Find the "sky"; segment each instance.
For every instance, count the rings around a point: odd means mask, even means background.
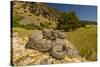
[[[48,6],[52,7],[64,12],[73,11],[75,11],[76,14],[79,19],[80,20],[84,20],[93,21],[97,21],[97,6],[81,5],[77,5],[67,4],[58,4],[52,3],[48,3]]]

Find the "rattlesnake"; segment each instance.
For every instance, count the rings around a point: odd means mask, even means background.
[[[65,57],[65,55],[69,54],[69,55],[73,56],[71,55],[75,53],[70,53],[70,51],[75,51],[77,52],[74,54],[78,55],[77,51],[76,50],[76,49],[73,50],[73,47],[69,47],[72,49],[68,50],[69,45],[67,48],[66,45],[67,45],[65,41],[65,38],[63,33],[59,31],[49,30],[50,29],[45,29],[41,31],[38,31],[34,32],[30,37],[29,35],[29,40],[26,45],[26,48],[34,49],[40,51],[49,51],[52,56],[58,59],[61,59]]]
[[[43,39],[42,31],[36,31],[38,32],[34,32],[29,38],[29,40],[27,44],[26,43],[26,48],[37,49],[35,50],[42,51],[47,51],[51,49],[52,45],[51,42],[52,44],[51,40]]]

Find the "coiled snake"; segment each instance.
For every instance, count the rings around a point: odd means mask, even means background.
[[[50,51],[50,54],[54,57],[60,59],[64,58],[65,56],[68,52],[67,48],[65,47],[66,43],[65,42],[63,33],[59,32],[61,31],[56,31],[45,29],[41,31],[37,31],[31,34],[33,35],[29,36],[29,40],[26,45],[26,48],[34,49],[40,51]]]

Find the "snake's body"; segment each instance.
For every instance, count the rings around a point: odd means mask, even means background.
[[[66,48],[66,43],[64,37],[65,36],[61,34],[63,33],[56,31],[44,30],[42,31],[38,31],[33,33],[29,38],[29,40],[26,46],[26,48],[29,48],[34,49],[40,51],[50,51],[51,55],[56,58],[60,59],[65,57],[65,55],[69,53],[69,55],[71,50],[68,51],[67,46]]]

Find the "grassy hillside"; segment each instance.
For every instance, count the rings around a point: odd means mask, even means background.
[[[24,38],[22,37],[27,37],[33,32],[35,31],[33,30],[27,30],[23,28],[16,28],[18,27],[14,28],[13,29],[12,28],[13,32],[17,32],[20,38],[21,37]]]
[[[28,2],[18,1],[13,1],[12,3],[12,7],[13,15],[12,15],[14,20],[15,19],[17,18],[13,16],[16,15],[14,16],[18,15],[18,17],[21,17],[20,21],[19,19],[17,23],[21,25],[25,25],[32,24],[39,26],[40,26],[41,23],[45,24],[49,24],[47,23],[51,24],[47,27],[53,28],[57,27],[54,25],[57,23],[57,19],[59,16],[59,12],[53,8],[50,8],[46,5],[48,4],[40,3]]]
[[[12,5],[11,6],[12,10],[11,8],[12,12],[12,21],[13,27],[21,27],[27,29],[32,29],[30,30],[37,29],[41,29],[45,28],[54,29],[58,29],[64,31],[68,31],[77,29],[77,28],[85,26],[85,25],[80,22],[79,19],[76,14],[75,11],[66,11],[64,12],[59,10],[59,9],[53,7],[49,7],[51,6],[47,4],[49,3],[41,3],[37,2],[39,3],[31,2],[15,1],[11,2]]]
[[[80,28],[75,31],[66,33],[67,34],[70,41],[75,45],[81,56],[85,57],[86,59],[91,60],[93,61],[97,59],[96,56],[97,51],[96,53],[97,47],[97,34],[96,25],[88,25],[84,28]]]

